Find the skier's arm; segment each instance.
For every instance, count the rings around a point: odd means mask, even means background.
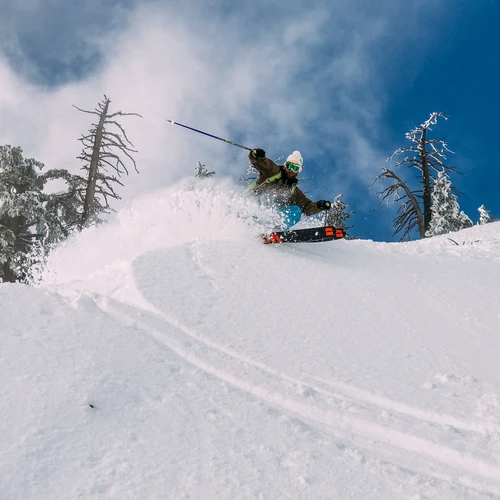
[[[325,209],[320,207],[317,202],[310,200],[297,186],[293,192],[292,199],[292,203],[298,205],[301,209],[303,213],[307,216],[313,215]]]
[[[265,156],[265,152],[261,149],[253,149],[248,155],[250,162],[259,172],[261,174],[266,178],[270,177],[277,174],[280,170],[278,165],[277,165],[271,160]]]

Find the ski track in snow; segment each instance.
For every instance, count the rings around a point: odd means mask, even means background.
[[[237,390],[230,396],[251,403],[255,401],[312,430],[321,443],[349,450],[348,455],[360,452],[366,462],[379,463],[371,470],[381,475],[389,471],[397,471],[396,476],[412,475],[423,491],[426,484],[441,481],[454,490],[469,495],[500,496],[500,420],[487,411],[472,420],[414,406],[367,391],[343,381],[309,372],[308,377],[293,369],[294,377],[287,373],[288,365],[282,370],[250,356],[265,345],[254,321],[242,322],[225,311],[226,300],[237,295],[238,300],[228,300],[236,314],[244,312],[248,301],[259,303],[261,290],[255,283],[266,283],[266,265],[281,263],[284,256],[313,274],[325,272],[325,282],[335,277],[331,266],[341,266],[345,271],[338,283],[339,289],[349,279],[351,295],[360,297],[372,312],[378,297],[371,265],[394,270],[399,279],[417,283],[416,299],[425,294],[421,282],[426,276],[418,262],[410,275],[405,268],[406,260],[397,259],[400,251],[415,254],[428,248],[414,244],[396,248],[383,244],[351,242],[348,250],[342,241],[332,254],[327,252],[328,248],[304,245],[267,247],[265,252],[253,242],[237,242],[228,250],[223,246],[192,239],[182,243],[170,242],[164,247],[142,248],[122,270],[116,291],[91,294],[100,309],[120,323],[128,326],[189,365],[190,372],[202,374],[191,378],[186,385],[193,392],[208,387],[213,388],[219,406],[232,401],[216,391],[225,386]],[[177,488],[187,496],[203,497],[211,489],[217,440],[227,431],[209,423],[211,409],[206,413],[188,397],[178,395],[191,427],[189,469],[177,481]],[[468,297],[460,291],[444,298],[438,282],[432,280],[425,290],[426,302],[433,310],[431,326],[440,329],[440,308],[460,312]],[[389,354],[409,345],[417,347],[427,360],[435,361],[428,337],[413,338],[414,329],[408,327],[403,336],[382,335]],[[491,302],[475,302],[470,317],[464,317],[466,326],[492,333]],[[249,326],[244,332],[255,341],[256,345],[235,340],[245,354],[235,348],[230,334],[241,326]],[[279,279],[293,287],[296,283],[292,265],[277,275]],[[391,310],[382,308],[376,312],[392,332]],[[251,261],[257,269],[251,280],[244,280],[251,267],[241,265],[239,259]],[[304,271],[301,285],[310,290],[315,288],[314,280]],[[261,327],[274,311],[267,308],[259,318]],[[460,255],[475,249],[451,247],[450,253]],[[217,463],[226,471],[231,458],[224,457]],[[441,360],[446,357],[446,346],[451,344],[441,340]],[[359,282],[351,283],[348,270],[356,272]],[[452,358],[438,365],[443,369],[454,364]],[[217,330],[227,319],[228,323],[220,335]],[[295,480],[306,481],[297,469]],[[411,307],[403,303],[403,317]],[[363,328],[364,324],[354,321],[354,328]],[[474,346],[468,336],[463,345]],[[345,341],[350,330],[338,337]],[[394,292],[391,299],[398,305],[397,296]],[[446,272],[457,270],[452,265]],[[273,296],[263,294],[262,300]],[[190,304],[193,297],[198,303]]]
[[[445,236],[400,245],[367,241],[265,246],[252,238],[234,211],[235,202],[247,216],[256,212],[242,201],[196,184],[172,197],[167,194],[135,203],[114,229],[92,228],[81,233],[76,244],[54,253],[53,286],[78,314],[58,323],[52,317],[60,308],[47,299],[48,309],[43,313],[44,339],[55,339],[51,350],[35,336],[41,319],[32,312],[32,331],[22,332],[23,339],[33,338],[33,359],[39,367],[27,380],[39,396],[39,386],[53,392],[55,386],[44,379],[44,355],[53,356],[69,341],[70,355],[60,352],[64,370],[52,369],[66,394],[60,401],[73,403],[75,388],[97,407],[83,406],[88,422],[80,420],[79,408],[58,452],[59,421],[39,420],[40,412],[26,396],[34,437],[18,429],[19,440],[2,455],[5,474],[17,484],[10,491],[36,491],[42,498],[56,498],[65,482],[55,465],[68,463],[67,486],[79,488],[80,498],[308,498],[500,498],[500,404],[497,373],[499,313],[497,283],[500,278],[498,224],[472,228],[454,236],[461,245],[451,244]],[[290,323],[272,321],[281,300],[275,289],[299,296],[297,307],[289,307]],[[93,343],[82,330],[95,327],[94,348],[76,349],[79,343]],[[21,476],[25,471],[49,482],[31,485]],[[64,333],[73,326],[78,326],[75,338]],[[12,376],[26,377],[24,365]],[[20,305],[33,306],[29,294]],[[57,409],[59,397],[48,398]],[[17,412],[9,411],[16,428]],[[75,378],[74,363],[82,368]],[[64,388],[66,377],[73,386]],[[57,324],[52,337],[51,322]],[[78,361],[74,352],[84,353]]]
[[[344,383],[317,377],[310,382],[288,376],[225,347],[216,344],[180,322],[172,316],[159,312],[154,315],[104,297],[100,301],[100,307],[118,320],[135,326],[157,342],[200,370],[287,413],[292,414],[341,440],[401,467],[433,477],[457,482],[467,487],[500,496],[500,465],[397,429],[395,424],[402,416],[424,421],[438,427],[441,433],[463,431],[484,435],[492,431],[488,423],[470,422],[454,417],[416,408],[374,395]],[[346,401],[351,409],[355,405],[367,407],[373,418],[384,410],[391,411],[392,425],[381,424],[351,415],[346,409]],[[400,421],[397,427],[412,428],[406,421]],[[411,466],[405,457],[410,452],[413,454]],[[175,337],[165,335],[166,330],[175,332]]]

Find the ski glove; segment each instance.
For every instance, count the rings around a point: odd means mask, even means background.
[[[266,154],[266,153],[263,149],[259,148],[255,149],[253,149],[252,152],[253,156],[258,159],[262,159],[265,158]]]
[[[329,210],[331,207],[331,202],[327,200],[321,200],[317,201],[317,207],[322,210]]]

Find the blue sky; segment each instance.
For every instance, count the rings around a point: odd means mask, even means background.
[[[169,118],[252,147],[263,147],[273,159],[299,148],[305,159],[303,188],[313,199],[330,198],[341,192],[353,211],[354,234],[375,240],[393,241],[392,224],[397,205],[380,205],[376,193],[383,185],[369,187],[395,149],[409,144],[404,133],[426,120],[432,111],[444,111],[450,118],[434,127],[434,137],[444,137],[455,154],[448,159],[463,175],[452,176],[452,182],[463,194],[459,199],[460,206],[476,223],[480,204],[485,204],[493,216],[500,217],[500,174],[495,162],[500,66],[498,61],[500,5],[493,0],[425,0],[410,2],[356,0],[292,1],[285,8],[279,0],[257,0],[250,6],[222,0],[182,2],[136,1],[80,2],[3,0],[0,32],[0,144],[16,144],[51,168],[78,169],[79,135],[89,127],[88,116],[76,112],[71,104],[91,110],[106,92],[118,110],[142,113],[143,120],[126,120],[126,130],[139,151],[137,158],[140,174],[127,180],[121,193],[124,201],[137,194],[170,184],[192,173],[198,159],[222,176],[237,178],[247,167],[245,151],[168,124],[163,119]],[[408,180],[415,177],[410,171],[400,173]]]

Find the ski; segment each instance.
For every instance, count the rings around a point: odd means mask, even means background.
[[[331,226],[301,229],[280,231],[276,231],[261,235],[264,244],[287,243],[314,242],[319,242],[330,241],[344,238],[345,234],[344,230],[342,229]]]

